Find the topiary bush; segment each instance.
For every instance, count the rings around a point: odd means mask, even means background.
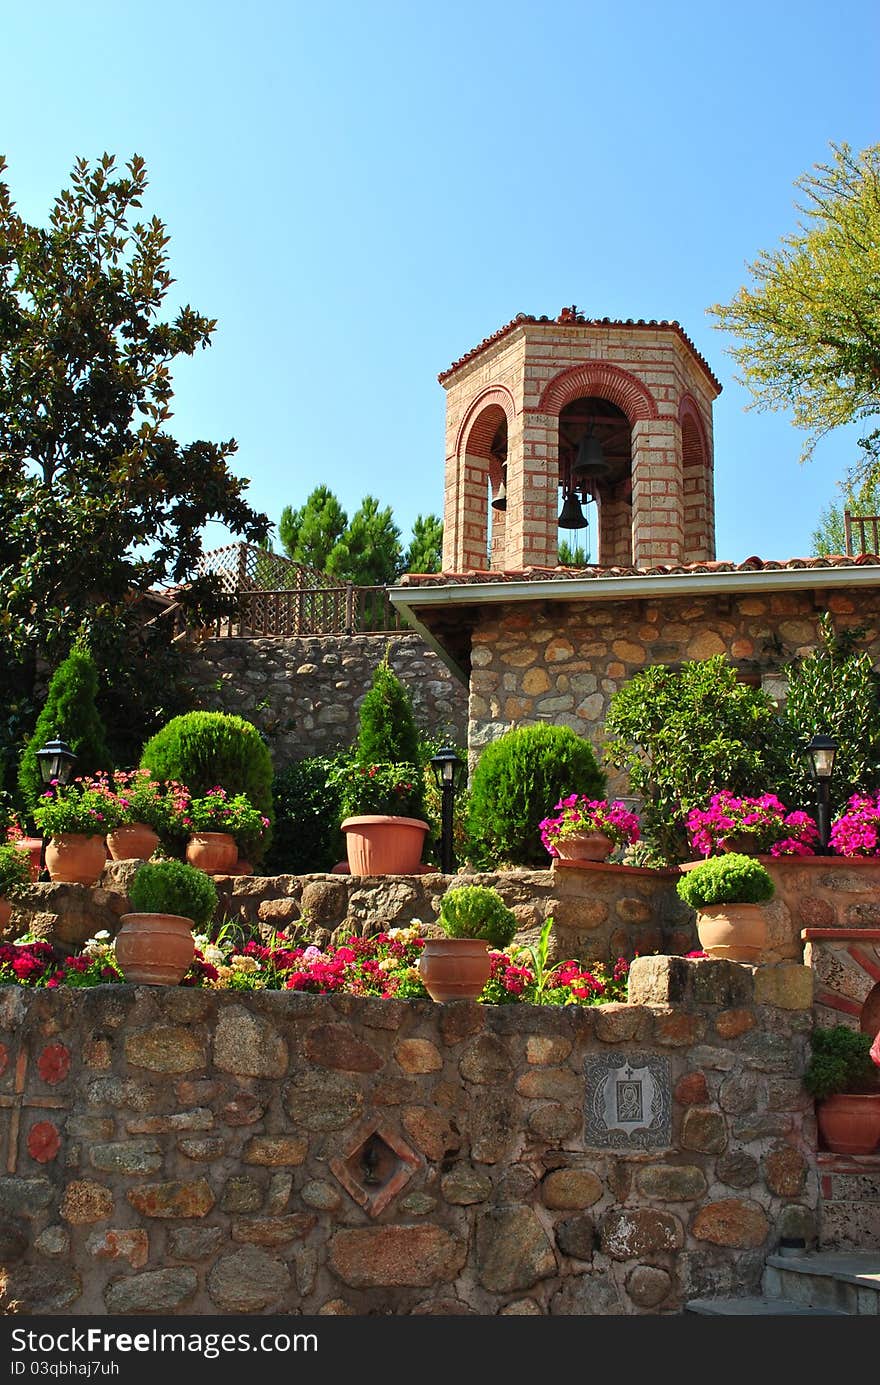
[[[88,650],[77,646],[58,667],[50,680],[45,703],[21,758],[18,779],[21,796],[28,810],[32,812],[44,790],[36,753],[49,740],[57,738],[67,742],[77,757],[75,772],[78,777],[91,775],[100,770],[109,770],[113,767],[103,723],[97,709],[98,678],[94,663]]]
[[[880,1091],[880,1071],[871,1058],[872,1036],[842,1025],[815,1028],[810,1037],[812,1055],[804,1075],[804,1083],[808,1091],[819,1101],[836,1094],[860,1094]]]
[[[202,797],[212,788],[220,784],[231,797],[242,792],[270,821],[258,850],[264,855],[271,843],[274,814],[272,793],[273,767],[270,753],[256,727],[240,717],[223,713],[196,711],[175,717],[145,744],[141,757],[141,768],[148,769],[155,779],[180,782],[189,789],[193,797]]]
[[[558,800],[571,793],[584,794],[596,799],[604,797],[606,778],[598,764],[591,744],[568,727],[543,724],[510,730],[484,749],[472,777],[467,821],[468,853],[475,865],[492,866],[501,863],[516,865],[545,867],[547,858],[541,839],[539,825]]]
[[[377,764],[386,762],[420,764],[420,738],[416,727],[410,694],[392,669],[389,660],[390,651],[386,648],[384,658],[374,670],[371,686],[359,708],[359,730],[357,748],[357,759],[366,764]]]
[[[346,857],[344,837],[340,830],[342,785],[330,778],[339,765],[340,757],[317,756],[292,763],[277,774],[273,782],[273,798],[275,809],[275,827],[272,845],[266,856],[264,868],[267,874],[284,873],[300,874],[330,871],[335,864]]]
[[[513,940],[517,926],[516,916],[505,904],[499,892],[495,888],[473,885],[450,888],[442,897],[439,922],[449,938],[474,938],[483,940],[500,951]]]
[[[773,880],[764,866],[754,858],[737,853],[729,853],[708,859],[683,874],[677,883],[677,892],[682,900],[696,910],[709,906],[724,904],[754,904],[768,902],[776,892]]]
[[[212,879],[205,873],[183,862],[169,860],[144,863],[137,871],[130,886],[129,897],[132,912],[145,913],[162,913],[180,916],[191,920],[196,932],[205,930],[213,917],[218,905],[218,895]]]

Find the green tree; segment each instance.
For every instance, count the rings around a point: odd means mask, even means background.
[[[750,269],[755,286],[742,288],[728,305],[716,305],[711,309],[720,327],[733,333],[741,343],[731,351],[759,408],[792,410],[794,424],[809,431],[802,459],[810,457],[818,440],[836,426],[877,416],[880,407],[880,144],[855,154],[846,143],[832,146],[833,162],[817,166],[797,181],[805,199],[796,209],[804,216],[797,231],[782,238],[780,249],[761,253]],[[867,453],[855,479],[862,480],[880,464],[880,433],[878,429],[862,442]]]
[[[374,670],[370,688],[363,699],[359,711],[358,760],[364,764],[376,764],[385,762],[419,764],[421,758],[419,734],[416,727],[410,694],[392,669],[390,663],[390,651],[386,649],[384,657]]]
[[[578,567],[587,565],[589,558],[585,548],[578,544],[573,545],[566,539],[559,541],[558,550],[558,563],[562,566]]]
[[[93,166],[81,159],[74,165],[70,186],[55,199],[47,228],[27,224],[16,212],[7,183],[0,178],[0,698],[7,707],[33,687],[36,659],[56,665],[81,630],[102,654],[108,676],[138,658],[144,616],[137,599],[161,582],[181,583],[180,602],[201,614],[220,605],[216,580],[196,573],[204,521],[214,517],[250,540],[262,537],[269,523],[242,498],[248,483],[229,472],[235,441],[178,443],[169,430],[172,412],[171,362],[209,346],[216,324],[187,305],[165,320],[160,312],[173,282],[168,266],[168,234],[159,217],[138,218],[148,180],[143,159],[135,155],[118,176],[114,158],[105,153]],[[174,635],[167,620],[152,639],[153,668]]]
[[[400,541],[401,533],[394,521],[390,506],[380,509],[379,500],[367,494],[354,515],[349,526],[334,546],[327,560],[326,570],[339,579],[361,585],[383,585],[394,581],[401,569],[402,553]]]
[[[812,535],[812,553],[819,556],[845,554],[846,548],[844,511],[849,511],[854,514],[880,516],[880,477],[857,486],[850,484],[841,486],[842,498],[839,503],[831,503],[820,511],[818,524]]]
[[[279,525],[279,536],[285,552],[289,558],[322,572],[326,570],[329,557],[335,546],[345,533],[348,522],[346,513],[333,493],[327,486],[320,485],[311,492],[303,506],[295,509],[288,505],[283,509]]]
[[[38,718],[34,732],[27,744],[19,768],[19,790],[28,810],[32,811],[44,790],[39,764],[36,753],[49,740],[57,738],[67,742],[77,757],[74,773],[81,775],[112,768],[112,762],[103,724],[96,705],[98,677],[94,662],[86,648],[75,648],[57,668],[49,684],[45,703]]]
[[[414,522],[411,541],[403,561],[403,571],[417,573],[432,573],[441,571],[443,535],[443,521],[433,513],[425,516],[418,514]]]

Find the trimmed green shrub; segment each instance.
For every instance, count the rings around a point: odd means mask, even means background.
[[[183,862],[169,860],[142,864],[133,878],[129,892],[131,911],[141,913],[165,913],[190,919],[196,932],[207,928],[217,908],[218,896],[213,881],[203,872]]]
[[[374,670],[371,687],[365,696],[359,710],[359,731],[356,757],[364,764],[396,763],[420,764],[420,739],[415,723],[410,694],[390,666],[388,648],[383,659]]]
[[[201,797],[218,784],[232,797],[242,792],[270,821],[258,850],[264,855],[271,843],[274,812],[272,794],[273,768],[270,753],[256,727],[240,717],[217,712],[195,711],[174,718],[145,744],[141,757],[141,768],[148,769],[157,780],[181,782],[189,789],[193,797]]]
[[[804,1076],[804,1083],[808,1091],[818,1100],[837,1094],[857,1094],[880,1091],[880,1072],[870,1056],[872,1036],[842,1025],[815,1028],[810,1036],[812,1055]]]
[[[714,857],[710,857],[682,875],[677,884],[677,892],[682,900],[696,910],[713,905],[762,903],[772,899],[776,889],[769,873],[759,860],[737,853],[728,853]]]
[[[470,858],[478,865],[506,864],[545,867],[548,859],[540,837],[539,824],[563,796],[574,793],[603,798],[607,779],[599,767],[591,744],[567,727],[541,724],[509,731],[484,749],[472,777],[467,822]]]
[[[298,874],[330,871],[336,863],[347,858],[343,835],[339,829],[341,818],[341,784],[329,778],[338,766],[339,758],[317,756],[292,763],[278,773],[273,782],[273,797],[275,808],[275,828],[272,846],[267,854],[264,868],[267,874],[286,873]]]
[[[36,753],[49,740],[57,738],[67,742],[77,757],[75,773],[78,777],[113,768],[103,723],[97,710],[98,679],[94,663],[87,650],[77,646],[57,668],[50,681],[45,703],[21,758],[18,780],[22,799],[31,813],[44,790]]]
[[[0,898],[10,900],[15,898],[30,884],[29,855],[9,842],[0,845]]]
[[[474,885],[456,887],[446,892],[441,901],[439,922],[449,938],[474,938],[483,940],[496,949],[503,949],[513,940],[517,926],[516,916],[504,903],[500,894],[495,888]]]

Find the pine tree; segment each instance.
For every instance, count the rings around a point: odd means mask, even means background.
[[[386,649],[383,660],[374,671],[371,687],[364,698],[359,713],[358,759],[365,764],[391,763],[409,763],[417,766],[420,759],[419,738],[409,693],[391,667],[389,659],[390,650]]]
[[[48,688],[46,701],[37,721],[34,733],[26,745],[19,767],[19,788],[26,807],[32,810],[44,789],[36,753],[49,740],[57,738],[67,742],[77,757],[76,774],[81,775],[113,768],[104,728],[96,704],[98,685],[97,673],[91,655],[83,647],[75,647],[55,671]]]

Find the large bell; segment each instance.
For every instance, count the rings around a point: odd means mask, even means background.
[[[558,518],[558,527],[570,530],[588,528],[588,519],[584,514],[577,496],[573,491],[565,496],[563,506]]]
[[[506,511],[507,502],[506,489],[503,479],[499,485],[497,492],[491,501],[491,505],[494,510],[501,512]]]
[[[572,478],[575,485],[581,484],[585,479],[606,474],[610,469],[609,464],[605,461],[600,440],[591,432],[580,440],[575,461],[572,466]]]

